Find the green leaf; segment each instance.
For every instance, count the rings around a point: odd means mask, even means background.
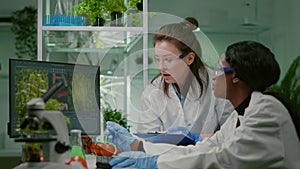
[[[116,109],[113,109],[109,107],[108,108],[104,108],[103,111],[103,116],[105,121],[112,121],[119,124],[125,128],[129,130],[129,127],[127,123],[127,119],[123,114],[122,112]]]

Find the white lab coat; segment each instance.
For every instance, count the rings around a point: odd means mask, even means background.
[[[248,108],[246,108],[244,116],[238,116],[237,112],[232,113],[219,131],[215,133],[212,137],[202,142],[198,142],[195,146],[178,146],[162,144],[156,145],[144,141],[144,148],[147,153],[156,154],[160,154],[157,163],[159,168],[163,169],[176,168],[194,169],[199,168],[204,169],[209,168],[248,169],[261,169],[276,168],[299,169],[300,165],[299,157],[300,153],[300,143],[294,126],[290,116],[287,110],[278,100],[271,96],[263,94],[259,92],[253,92],[251,98]],[[236,128],[236,124],[239,117],[240,122],[240,126]]]
[[[183,108],[178,97],[173,87],[169,85],[169,97],[164,94],[162,89],[163,85],[161,81],[161,76],[153,82],[154,83],[147,85],[142,95],[141,104],[141,111],[139,115],[139,121],[137,129],[138,132],[160,131],[164,131],[170,128],[177,126],[182,126],[187,128],[191,130],[191,132],[212,133],[215,129],[218,123],[223,123],[225,120],[233,110],[233,106],[227,100],[223,99],[217,99],[213,94],[211,80],[205,93],[204,91],[202,95],[199,99],[200,93],[200,87],[195,79],[193,80],[192,85],[189,90],[186,97]]]

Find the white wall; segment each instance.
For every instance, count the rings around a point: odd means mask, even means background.
[[[9,94],[8,65],[9,64],[8,59],[15,56],[14,40],[14,36],[10,31],[10,26],[1,26],[0,29],[0,58],[0,62],[2,66],[2,70],[0,72],[0,111],[1,109],[0,116],[0,149],[3,148],[7,148],[16,147],[16,145],[13,140],[8,138],[7,131],[7,124],[9,120]],[[1,157],[1,152],[0,155]]]
[[[23,8],[25,6],[29,5],[36,6],[37,2],[37,0],[0,0],[1,5],[0,6],[0,17],[10,17],[12,12]]]
[[[273,2],[274,0],[269,0],[269,4],[262,0],[261,2],[263,2],[262,6],[266,6],[270,5],[271,8],[271,12],[264,18],[268,24],[270,23],[271,28],[269,37],[260,38],[270,45],[275,54],[278,61],[279,61],[282,72],[281,77],[285,74],[291,63],[300,53],[299,43],[300,35],[300,24],[299,20],[300,12],[299,8],[300,4],[300,1],[296,0],[287,0],[283,1],[279,0],[275,0],[275,3],[271,5],[271,1]]]
[[[156,12],[162,12],[172,14],[184,18],[188,16],[192,16],[198,19],[201,25],[210,24],[225,24],[229,22],[232,23],[242,23],[245,15],[247,15],[251,22],[254,18],[253,10],[255,6],[255,0],[208,0],[210,1],[204,0],[190,0],[186,1],[178,0],[165,0],[153,1],[149,0],[149,11]],[[247,7],[244,4],[245,1],[249,2],[251,6]]]
[[[15,40],[15,35],[11,32],[11,28],[10,24],[6,23],[0,23],[0,62],[2,66],[2,70],[0,72],[0,111],[1,109],[0,118],[0,157],[3,156],[5,157],[10,156],[20,155],[20,145],[15,143],[13,139],[10,139],[7,133],[7,124],[9,120],[9,91],[8,68],[9,58],[13,58],[16,57],[15,53],[16,51],[14,46]],[[29,5],[36,6],[36,0],[9,0],[11,1],[4,0],[0,0],[1,5],[0,6],[0,17],[2,18],[11,16],[12,12],[18,10],[23,9],[24,6]],[[18,147],[18,150],[13,150]],[[8,152],[7,149],[11,149]]]
[[[207,35],[213,43],[219,53],[224,52],[226,46],[233,42],[240,40],[257,40],[268,46],[274,52],[282,70],[281,79],[285,74],[292,61],[300,54],[300,48],[298,47],[300,36],[299,30],[300,24],[299,22],[300,10],[299,11],[300,1],[296,0],[230,0],[190,0],[186,1],[178,0],[160,0],[158,1],[149,1],[149,11],[163,12],[173,14],[183,18],[188,16],[192,16],[198,19],[200,25],[230,25],[234,26],[243,23],[246,15],[249,22],[262,26],[266,26],[270,28],[269,30],[258,35],[226,34],[207,34]],[[250,7],[246,7],[245,3],[249,3]]]

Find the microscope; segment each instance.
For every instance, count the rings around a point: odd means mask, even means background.
[[[67,169],[71,169],[71,167],[65,164],[69,159],[70,148],[69,145],[69,134],[66,122],[63,113],[59,111],[45,111],[45,104],[52,95],[61,87],[63,83],[59,82],[52,86],[49,91],[44,94],[41,98],[34,98],[27,102],[28,115],[22,123],[19,128],[24,129],[31,131],[23,134],[20,138],[14,140],[17,142],[25,142],[24,145],[29,144],[35,144],[40,145],[41,155],[36,155],[38,156],[15,167],[14,169]],[[22,152],[22,156],[28,156],[28,152],[23,148]]]

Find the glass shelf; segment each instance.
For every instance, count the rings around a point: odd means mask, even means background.
[[[75,53],[79,52],[88,53],[96,53],[107,52],[109,49],[110,53],[122,53],[126,51],[125,48],[126,47],[122,47],[118,46],[119,47],[105,48],[66,48],[62,47],[64,48],[58,47],[48,47],[47,50],[49,52],[56,52],[73,53],[71,52]]]
[[[52,37],[48,35],[50,34],[44,34],[45,39],[49,39],[45,42],[47,52],[51,53],[54,52],[75,53],[81,52],[86,53],[102,53],[100,52],[107,53],[108,50],[111,53],[124,53],[129,52],[132,48],[134,46],[142,39],[142,34],[138,33],[136,33],[129,37],[123,36],[126,35],[121,33],[114,34],[116,38],[114,40],[110,31],[108,31],[107,34],[101,34],[99,38],[103,40],[102,41],[110,40],[110,42],[106,42],[106,44],[101,44],[100,47],[96,47],[96,45],[92,43],[79,45],[76,45],[76,47],[70,47],[71,43],[68,38],[65,37],[71,34],[63,34],[63,35],[61,39],[54,39],[53,41],[49,40]],[[86,37],[86,39],[90,40],[91,39],[93,35],[91,35]],[[71,32],[69,31],[65,31],[63,32],[58,32],[61,34]],[[77,43],[77,39],[75,42]],[[75,38],[78,39],[78,37]]]
[[[112,31],[135,32],[143,32],[143,27],[129,27],[105,26],[42,26],[42,30],[57,31]]]

